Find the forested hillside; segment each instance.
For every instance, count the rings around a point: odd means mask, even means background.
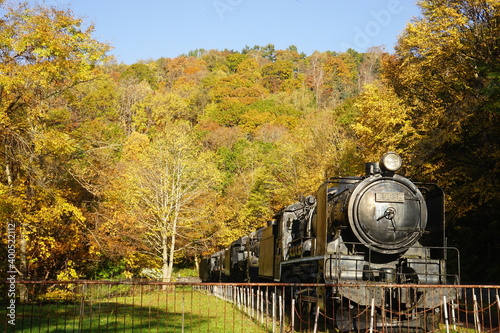
[[[147,60],[130,65],[119,64],[106,55],[111,47],[92,38],[93,28],[69,12],[40,6],[3,7],[8,13],[0,19],[0,131],[1,141],[0,211],[2,233],[7,235],[15,224],[16,266],[22,279],[121,278],[170,278],[174,265],[194,265],[202,253],[222,248],[241,235],[266,224],[276,210],[304,195],[312,194],[327,177],[363,174],[363,162],[377,161],[384,152],[395,151],[404,158],[405,174],[415,180],[437,182],[447,193],[448,245],[461,249],[464,282],[500,282],[499,176],[500,4],[497,0],[421,1],[422,17],[408,24],[392,54],[377,46],[362,54],[356,51],[303,54],[293,45],[284,50],[276,50],[272,44],[236,50],[195,50],[179,57]],[[7,257],[8,237],[4,236],[0,256]],[[0,269],[4,273],[10,268],[5,263]]]

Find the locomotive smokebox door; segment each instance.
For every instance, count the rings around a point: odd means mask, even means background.
[[[418,188],[407,179],[398,175],[390,177],[385,177],[379,174],[368,177],[358,184],[351,195],[348,208],[349,222],[351,229],[358,239],[366,246],[380,253],[392,254],[404,251],[418,240],[424,231],[427,223],[427,212],[425,200]]]

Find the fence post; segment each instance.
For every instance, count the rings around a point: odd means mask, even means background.
[[[266,287],[265,297],[266,311],[266,316],[265,314],[266,322],[266,328],[267,328],[269,317],[269,292],[267,288]]]
[[[264,323],[264,317],[265,311],[264,306],[265,294],[263,290],[261,290],[261,300],[260,298],[261,306],[261,321],[263,325]],[[267,300],[266,302],[266,307],[267,305]],[[267,319],[267,315],[266,313],[266,317]]]
[[[247,302],[249,307],[248,312],[249,317],[252,318],[253,318],[254,309],[253,308],[253,292],[251,288],[252,287],[247,287],[247,296],[248,300]]]
[[[252,319],[255,319],[256,317],[256,307],[253,289],[254,288],[250,287],[250,293],[251,301],[250,301],[252,312]]]
[[[81,299],[80,303],[79,316],[78,332],[82,332],[81,331],[83,327],[83,322],[85,314],[85,297],[87,284],[85,282],[83,285]],[[78,288],[76,288],[74,289],[78,290]]]
[[[243,298],[244,310],[246,312],[247,316],[250,316],[249,302],[248,293],[248,287],[242,287],[242,294]]]
[[[182,292],[181,304],[182,312],[182,321],[181,332],[184,333],[185,325],[185,294],[183,289]]]
[[[479,320],[479,312],[477,300],[474,289],[473,290],[473,296],[474,314],[474,318],[476,331],[481,332],[481,326]]]
[[[449,333],[449,322],[448,318],[447,301],[446,296],[443,296],[443,306],[445,321],[446,328],[446,332]]]
[[[241,289],[240,287],[236,287],[236,293],[238,309],[242,310],[242,300]]]
[[[260,286],[258,290],[257,288],[257,306],[258,310],[257,311],[257,320],[260,320],[261,325],[263,322],[262,312],[264,311],[262,308],[263,303],[262,303],[261,299],[262,295],[262,290],[260,290]]]
[[[370,324],[370,328],[369,332],[372,333],[373,333],[374,321],[374,313],[375,307],[374,303],[374,299],[372,296],[371,305]]]
[[[260,292],[260,286],[256,291],[256,320],[259,321],[261,317],[261,313]]]
[[[274,333],[276,330],[276,295],[274,291],[272,294],[272,332]]]
[[[453,329],[456,331],[457,330],[456,325],[455,308],[455,305],[454,300],[451,300],[451,311],[452,315]]]
[[[248,312],[248,316],[251,318],[253,318],[253,304],[252,300],[253,300],[252,294],[251,287],[247,287],[247,296]]]
[[[498,293],[496,294],[497,304],[498,309],[497,313],[500,313],[500,298]]]
[[[317,329],[319,317],[320,308],[318,304],[316,307],[315,320],[314,324],[314,328],[313,332],[316,333],[317,333]]]

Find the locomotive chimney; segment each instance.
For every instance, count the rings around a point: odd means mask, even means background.
[[[381,170],[379,166],[379,163],[367,163],[366,162],[365,167],[366,176],[368,176],[381,173]]]

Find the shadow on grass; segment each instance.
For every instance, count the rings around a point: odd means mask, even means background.
[[[164,302],[152,305],[144,304],[128,304],[110,301],[65,303],[61,302],[24,304],[19,304],[16,310],[15,326],[3,323],[3,332],[39,332],[56,333],[79,332],[83,333],[98,332],[264,332],[261,327],[239,312],[235,311],[233,307],[226,305],[221,307],[214,303],[207,309],[195,303],[194,307],[188,298],[185,303],[180,301],[173,304]]]

